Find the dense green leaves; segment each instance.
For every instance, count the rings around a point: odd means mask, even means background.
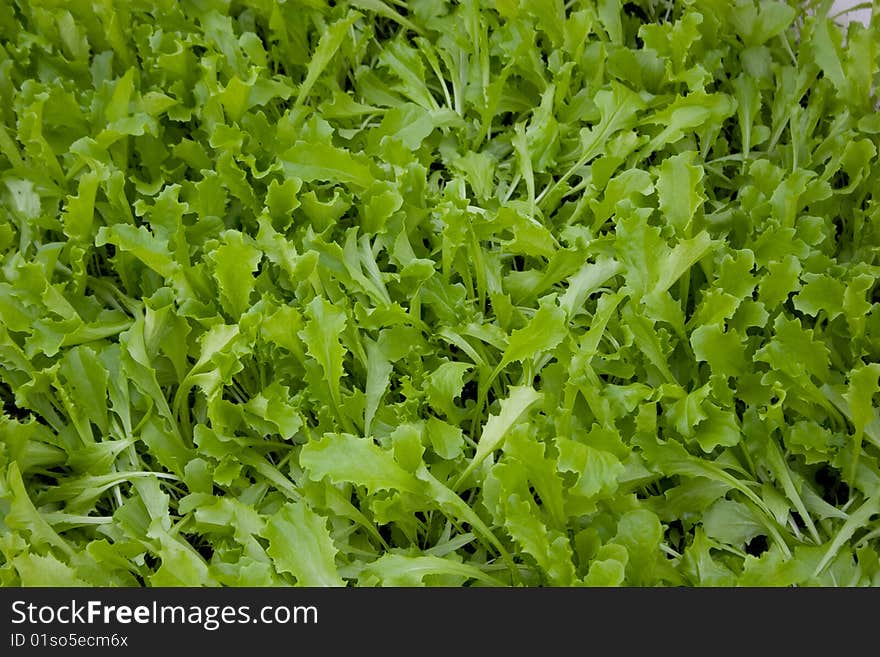
[[[296,1],[37,3],[15,0],[0,16],[0,247],[0,585],[199,586],[479,586],[880,585],[880,313],[878,309],[880,24],[838,26],[819,2],[738,0],[536,2],[529,0]]]

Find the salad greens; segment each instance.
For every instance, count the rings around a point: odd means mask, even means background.
[[[880,17],[842,29],[829,14],[830,1],[673,0],[14,0],[0,4],[0,584],[8,586],[378,586],[657,586],[880,585],[880,297],[880,112]]]

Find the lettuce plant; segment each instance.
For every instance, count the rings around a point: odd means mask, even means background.
[[[880,423],[878,418],[880,190],[880,17],[844,29],[829,16],[830,2],[758,0],[181,0],[13,0],[0,4],[0,565],[2,585],[172,586],[397,585],[460,586],[847,586],[880,584]]]

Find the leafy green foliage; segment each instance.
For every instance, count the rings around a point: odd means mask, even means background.
[[[880,317],[876,281],[880,272],[880,121],[880,24],[838,26],[822,2],[736,0],[553,2],[513,0],[105,2],[13,2],[0,6],[0,518],[0,585],[128,586],[880,585]]]

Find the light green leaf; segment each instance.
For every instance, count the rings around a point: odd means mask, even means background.
[[[269,540],[268,554],[273,560],[277,571],[291,573],[300,586],[343,586],[344,582],[339,575],[334,562],[337,549],[326,526],[326,519],[312,511],[303,503],[287,503],[268,519],[263,535]]]

